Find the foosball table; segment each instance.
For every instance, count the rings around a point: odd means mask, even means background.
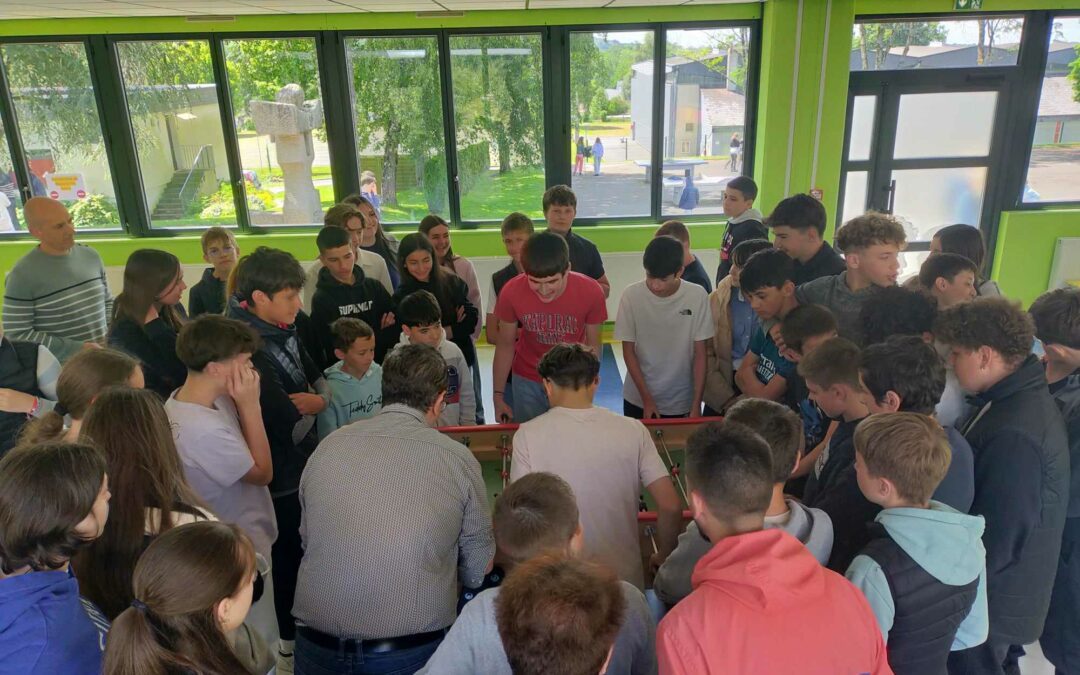
[[[441,427],[439,431],[468,447],[480,463],[488,494],[491,505],[508,483],[513,447],[513,437],[518,424],[500,424],[457,427]],[[684,505],[684,525],[690,521],[689,501],[683,469],[684,450],[688,437],[701,426],[709,422],[720,421],[720,417],[653,419],[643,421],[649,432]],[[649,567],[649,559],[656,550],[655,538],[657,515],[647,494],[641,494],[638,518],[642,562],[647,586],[651,586],[652,573]]]

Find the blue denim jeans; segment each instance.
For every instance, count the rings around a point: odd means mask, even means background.
[[[522,377],[515,377],[512,379],[513,397],[512,408],[515,422],[520,424],[528,421],[544,413],[551,407],[542,384]]]
[[[302,632],[297,632],[294,655],[294,674],[299,675],[413,675],[428,661],[441,643],[441,639],[422,646],[381,654],[344,653],[338,650],[325,648],[314,644],[306,639]]]

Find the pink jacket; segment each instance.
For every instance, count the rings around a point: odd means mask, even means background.
[[[667,614],[658,627],[657,644],[660,675],[674,674],[761,675],[796,673],[803,675],[892,675],[881,633],[869,605],[858,589],[838,574],[823,568],[799,541],[780,529],[770,529],[726,538],[714,546],[696,565],[692,579],[694,591]]]

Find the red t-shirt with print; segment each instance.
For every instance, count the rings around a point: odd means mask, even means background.
[[[541,380],[536,370],[538,362],[551,347],[561,342],[574,343],[586,343],[586,325],[602,324],[607,318],[606,303],[602,288],[595,280],[576,272],[569,272],[565,290],[558,298],[546,304],[529,286],[527,274],[520,274],[507,282],[498,296],[494,313],[500,322],[519,323],[512,369],[513,375],[535,381]]]

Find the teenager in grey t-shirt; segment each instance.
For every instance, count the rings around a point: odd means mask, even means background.
[[[481,593],[466,606],[435,653],[417,675],[473,675],[479,673],[486,675],[513,675],[498,632],[495,605],[500,589],[492,588]],[[618,634],[607,670],[608,675],[651,675],[657,672],[657,661],[655,651],[655,623],[642,592],[624,580],[620,584],[628,605],[623,624]]]
[[[270,559],[270,549],[277,536],[277,524],[268,487],[242,482],[242,478],[255,464],[243,434],[234,402],[228,395],[216,398],[213,408],[177,400],[174,393],[165,404],[165,409],[173,425],[177,448],[189,484],[221,521],[234,523],[242,528],[251,539],[257,552]]]

